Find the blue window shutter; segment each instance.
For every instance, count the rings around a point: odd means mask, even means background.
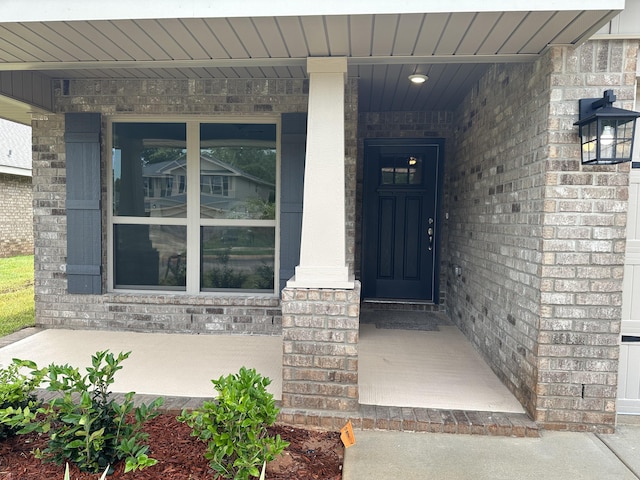
[[[67,269],[68,293],[77,294],[102,294],[101,269],[101,244],[102,240],[101,223],[100,140],[101,122],[100,113],[66,113],[65,117],[66,177],[67,249]]]
[[[299,264],[302,215],[304,173],[306,146],[307,113],[286,113],[282,115],[281,136],[281,187],[280,220],[280,267],[279,280],[281,289],[285,287],[287,281],[295,274],[295,267]]]

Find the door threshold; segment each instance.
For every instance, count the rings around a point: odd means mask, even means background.
[[[414,305],[425,305],[438,306],[432,301],[412,299],[402,299],[380,298],[366,298],[362,300],[362,303],[371,304],[383,304]]]
[[[433,312],[445,313],[444,305],[435,304],[431,301],[420,300],[400,299],[378,298],[364,298],[361,303],[361,309],[366,310],[395,310]]]

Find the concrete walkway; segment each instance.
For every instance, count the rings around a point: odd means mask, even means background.
[[[607,435],[543,431],[540,438],[517,438],[465,435],[376,431],[355,431],[356,444],[346,450],[343,471],[343,480],[418,480],[526,480],[530,479],[587,480],[637,480],[640,476],[640,425],[619,425],[615,434]]]

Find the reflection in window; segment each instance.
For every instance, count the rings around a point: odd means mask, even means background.
[[[114,225],[114,235],[115,265],[114,271],[116,288],[160,288],[174,290],[185,290],[186,282],[186,227],[170,225],[121,225]]]
[[[200,153],[200,172],[201,186],[200,209],[202,218],[246,219],[275,219],[276,151],[275,147],[276,137],[275,125],[267,124],[228,124],[210,123],[201,125]]]
[[[229,185],[232,180],[230,177],[221,175],[201,175],[201,194],[207,194],[219,196],[229,196]]]
[[[186,197],[183,192],[175,191],[173,187],[174,183],[184,185],[186,172],[186,124],[140,123],[115,123],[113,129],[113,214],[118,216],[157,217],[186,217]]]
[[[380,183],[383,185],[418,185],[422,184],[422,180],[423,160],[421,156],[413,155],[401,155],[397,156],[383,156],[381,160],[381,170]]]
[[[226,289],[252,291],[274,290],[274,279],[275,239],[274,229],[269,227],[228,227],[203,227],[201,231],[201,284],[203,290],[215,290]]]
[[[193,294],[203,291],[223,291],[273,293],[275,288],[276,174],[276,124],[206,123],[191,120],[181,123],[113,122],[112,181],[111,186],[113,222],[113,287],[121,288],[178,290]],[[187,177],[199,177],[199,182],[187,182]],[[200,136],[199,147],[197,139],[187,137],[187,133]]]

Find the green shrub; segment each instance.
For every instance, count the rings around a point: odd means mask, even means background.
[[[41,432],[49,434],[48,447],[42,451],[36,451],[36,456],[60,465],[67,461],[73,462],[83,471],[98,472],[126,458],[126,472],[154,465],[157,461],[147,456],[148,447],[142,444],[149,436],[142,431],[143,422],[156,416],[163,400],[158,398],[148,406],[143,404],[135,408],[133,402],[134,392],[127,393],[122,404],[113,400],[108,389],[113,382],[115,373],[123,367],[119,364],[131,353],[121,353],[116,357],[107,351],[101,351],[92,356],[92,366],[87,368],[85,376],[80,374],[79,370],[68,365],[50,365],[48,369],[48,389],[63,394],[51,401],[48,406],[33,409],[29,407],[0,409],[0,422],[20,428],[17,433]]]
[[[17,359],[13,359],[12,363],[5,368],[0,370],[0,410],[11,407],[15,409],[31,407],[32,408],[37,405],[37,400],[34,391],[39,385],[46,374],[46,369],[39,370],[34,362],[21,360]],[[5,425],[0,422],[0,440],[6,438],[15,434],[18,428]],[[24,373],[24,369],[31,370],[28,375]]]
[[[275,422],[278,412],[272,395],[265,390],[270,383],[270,379],[263,377],[254,370],[242,367],[237,375],[230,375],[211,381],[219,394],[214,402],[205,402],[202,408],[191,412],[183,411],[178,420],[192,427],[192,436],[196,436],[208,444],[205,456],[210,462],[210,466],[222,477],[237,480],[243,480],[260,476],[259,467],[277,457],[289,444],[277,435],[273,437],[268,435],[267,427]]]

